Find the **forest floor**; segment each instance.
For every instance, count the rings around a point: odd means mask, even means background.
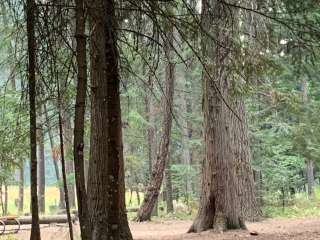
[[[247,226],[249,231],[230,231],[220,234],[213,233],[212,231],[207,231],[200,234],[186,234],[186,232],[192,223],[191,221],[174,220],[170,221],[159,221],[143,223],[130,222],[130,226],[135,240],[178,240],[182,239],[191,240],[205,240],[209,239],[220,240],[277,240],[320,240],[320,218],[308,217],[309,218],[289,219],[269,219],[256,223],[248,223]],[[65,240],[69,239],[68,234],[68,229],[64,226],[42,226],[41,231],[43,240]],[[0,239],[12,239],[23,240],[28,239],[30,232],[26,229],[15,235],[0,237]],[[255,236],[250,235],[250,231],[255,231],[259,234]]]

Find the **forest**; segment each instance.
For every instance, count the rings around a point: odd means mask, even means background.
[[[234,240],[315,240],[320,239],[320,57],[320,2],[315,0],[49,0],[0,0],[0,240],[158,240],[199,239]]]

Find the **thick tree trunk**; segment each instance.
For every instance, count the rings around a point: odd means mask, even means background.
[[[246,220],[252,221],[256,221],[260,219],[261,215],[261,211],[258,203],[256,197],[256,191],[254,182],[253,173],[251,166],[251,153],[249,141],[248,130],[245,111],[245,104],[241,98],[235,101],[234,108],[241,120],[241,122],[233,113],[231,117],[233,120],[233,142],[232,144],[234,157],[238,164],[237,170],[238,178],[238,192],[241,212],[241,216]]]
[[[75,107],[74,130],[74,139],[73,152],[75,171],[76,188],[78,208],[81,236],[82,240],[87,240],[91,239],[91,231],[89,225],[89,216],[87,200],[86,183],[84,164],[84,132],[86,100],[87,80],[87,60],[85,28],[86,21],[84,0],[76,0],[76,34],[75,32],[76,40],[76,57],[78,69],[77,78],[77,90]]]
[[[162,134],[159,145],[159,148],[156,161],[153,167],[151,178],[148,186],[145,193],[144,199],[140,208],[137,215],[136,221],[146,221],[151,219],[151,214],[157,200],[163,179],[164,172],[169,150],[169,146],[171,133],[172,119],[172,111],[174,88],[174,74],[175,66],[172,60],[173,34],[173,30],[172,26],[168,33],[167,39],[165,39],[165,54],[168,61],[166,65],[166,71],[165,92],[163,98],[163,113]]]
[[[24,207],[24,161],[21,161],[19,168],[19,198],[18,213],[21,214],[23,213]]]
[[[231,88],[230,75],[227,71],[230,61],[232,45],[232,39],[234,27],[229,25],[233,21],[229,21],[230,11],[223,3],[212,0],[204,0],[202,3],[202,22],[203,28],[214,36],[216,36],[219,43],[223,43],[224,48],[214,42],[204,34],[202,40],[203,55],[207,60],[204,66],[205,68],[203,75],[203,88],[204,97],[203,101],[204,115],[204,128],[205,156],[202,166],[202,187],[200,203],[198,214],[189,232],[201,232],[212,228],[219,232],[228,229],[232,229],[245,228],[241,213],[237,187],[238,179],[236,166],[238,165],[237,160],[234,155],[232,147],[233,135],[233,122],[231,118],[234,114],[225,103],[230,100],[230,92]],[[235,15],[235,9],[231,13]]]
[[[88,200],[90,212],[90,222],[92,230],[92,240],[105,240],[132,239],[128,225],[125,209],[125,194],[124,177],[123,154],[121,123],[120,92],[119,88],[120,82],[118,70],[118,56],[116,31],[117,27],[117,21],[115,15],[115,4],[113,0],[104,1],[100,0],[91,2],[91,8],[89,11],[91,34],[91,105],[91,129],[90,160],[88,182]]]
[[[89,168],[87,188],[88,190],[88,205],[90,216],[90,226],[92,229],[91,239],[108,239],[107,219],[108,219],[107,203],[109,199],[108,192],[106,187],[109,181],[107,174],[107,165],[108,158],[107,151],[108,132],[107,131],[107,106],[106,102],[107,96],[107,86],[105,73],[104,69],[106,64],[105,47],[105,26],[104,11],[105,7],[102,0],[96,1],[92,0],[92,6],[88,10],[88,14],[90,22],[90,29],[91,33],[90,40],[91,73],[90,77],[91,83],[91,120],[90,151]],[[104,236],[104,238],[99,238],[99,235]]]
[[[28,70],[29,92],[30,116],[30,173],[31,199],[32,221],[30,240],[41,240],[40,234],[39,219],[38,207],[37,184],[37,144],[36,129],[37,125],[36,118],[36,80],[35,76],[36,62],[36,57],[35,53],[36,49],[35,44],[36,44],[35,33],[35,13],[36,5],[34,0],[27,0],[27,6],[26,4],[27,14],[27,28],[28,50]]]
[[[38,184],[39,208],[40,213],[45,213],[45,156],[44,135],[44,130],[43,128],[44,124],[43,117],[42,106],[40,106],[39,115],[39,122],[37,132],[38,132],[37,137],[38,135],[38,151],[39,163],[38,174],[39,172]]]

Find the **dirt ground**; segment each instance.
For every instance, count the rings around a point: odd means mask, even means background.
[[[209,231],[198,234],[185,234],[192,222],[190,221],[169,221],[157,222],[139,223],[131,222],[130,225],[134,239],[137,240],[179,240],[183,239],[190,240],[239,240],[296,240],[320,240],[320,218],[303,218],[299,219],[270,219],[257,223],[248,223],[247,226],[249,231],[229,231],[224,233],[218,234]],[[68,232],[66,226],[41,226],[42,240],[68,240]],[[28,239],[30,233],[27,227],[26,227],[18,234],[14,234],[14,237],[19,240],[23,240]],[[259,232],[257,236],[250,235],[250,231]],[[0,237],[0,239],[6,239],[6,237]],[[75,235],[78,235],[78,231],[76,231]]]

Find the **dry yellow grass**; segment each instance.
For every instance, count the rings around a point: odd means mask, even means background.
[[[45,191],[46,205],[46,213],[49,213],[49,206],[56,205],[58,205],[59,201],[59,191],[57,187],[51,186],[47,186]],[[18,198],[19,191],[18,186],[9,186],[8,189],[8,213],[11,214],[18,214],[17,208],[15,205],[15,199],[19,199]],[[30,211],[30,189],[29,187],[25,187],[24,192],[24,213],[29,213]]]
[[[58,206],[59,202],[59,190],[57,187],[53,186],[47,186],[45,192],[45,198],[46,202],[45,205],[46,209],[45,213],[48,214],[53,213],[55,212],[50,212],[50,206]],[[18,210],[16,206],[15,205],[15,199],[19,199],[18,198],[19,191],[18,186],[9,186],[8,189],[8,214],[11,215],[16,215],[18,214]],[[30,187],[25,187],[24,192],[24,210],[23,214],[31,213],[30,212]],[[139,204],[137,204],[137,199],[136,194],[133,194],[132,199],[132,205],[129,207],[135,207]],[[126,194],[127,206],[130,197],[130,193],[128,191]],[[140,196],[142,200],[143,198],[143,194],[141,192]]]

